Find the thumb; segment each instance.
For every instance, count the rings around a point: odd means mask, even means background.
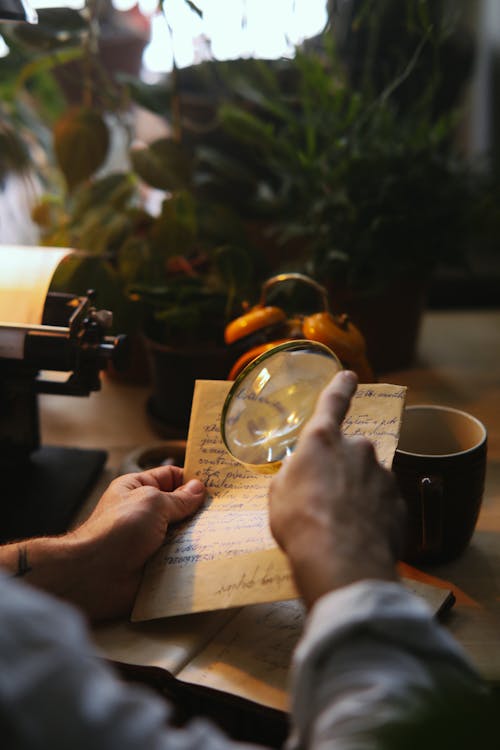
[[[167,504],[167,517],[169,523],[179,521],[191,515],[201,506],[206,494],[206,489],[202,482],[196,479],[192,479],[185,484],[179,487],[173,492],[165,493]]]

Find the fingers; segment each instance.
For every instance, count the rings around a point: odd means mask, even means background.
[[[316,411],[321,415],[325,412],[334,422],[338,427],[341,424],[349,408],[351,400],[357,388],[357,377],[355,373],[349,370],[345,370],[338,373],[324,390],[320,396]]]
[[[196,479],[192,479],[184,485],[178,488],[173,492],[165,493],[166,510],[168,522],[177,522],[193,514],[202,505],[206,492],[205,487],[202,482]]]
[[[183,469],[177,466],[168,465],[157,467],[134,475],[139,485],[152,486],[167,492],[172,491],[183,484]]]
[[[205,486],[199,479],[191,479],[186,484],[182,484],[183,478],[183,470],[177,466],[160,466],[140,476],[143,484],[150,484],[160,490],[166,504],[167,519],[169,523],[179,521],[193,514],[200,506],[205,498],[206,491]]]
[[[371,475],[373,471],[378,472],[381,468],[376,455],[375,447],[372,441],[365,436],[347,436],[345,439],[347,452],[346,457],[351,457],[351,460],[355,462],[358,467],[358,472],[362,481],[369,481]]]
[[[160,512],[167,523],[173,521],[181,520],[195,512],[202,503],[205,497],[206,491],[204,484],[197,479],[192,479],[183,485],[183,470],[175,466],[162,466],[147,471],[123,475],[112,482],[108,492],[103,496],[108,502],[104,504],[100,503],[96,511],[125,500],[143,508],[149,508],[149,512]]]
[[[181,520],[195,512],[205,499],[206,489],[202,482],[197,479],[192,479],[183,485],[183,470],[175,466],[160,466],[137,476],[141,484],[156,487],[160,490],[166,503],[167,521],[172,522]]]
[[[183,469],[174,465],[166,465],[139,472],[122,475],[115,479],[113,483],[120,483],[126,488],[131,490],[141,486],[151,486],[166,492],[170,492],[183,485]]]
[[[355,373],[346,369],[336,374],[320,395],[313,415],[306,426],[304,433],[313,432],[319,428],[329,433],[333,436],[339,433],[339,428],[350,406],[351,399],[355,392],[357,387],[357,377]]]

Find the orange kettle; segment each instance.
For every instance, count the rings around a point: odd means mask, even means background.
[[[360,382],[373,382],[374,374],[366,355],[366,343],[362,334],[349,318],[347,314],[335,315],[329,311],[328,299],[326,289],[310,277],[299,273],[283,273],[270,278],[263,284],[259,302],[241,316],[231,321],[225,328],[225,343],[237,353],[237,358],[228,375],[228,380],[234,380],[247,364],[259,355],[281,343],[296,339],[307,339],[317,341],[329,347],[341,361],[344,367],[356,372]],[[268,305],[267,296],[270,289],[289,281],[297,281],[308,285],[318,292],[320,310],[312,314],[296,313],[289,315],[280,307]]]

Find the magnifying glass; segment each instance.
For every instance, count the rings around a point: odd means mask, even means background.
[[[337,356],[326,346],[315,341],[298,339],[278,345],[250,362],[235,380],[225,400],[221,418],[221,435],[226,448],[233,457],[248,468],[259,473],[276,473],[283,460],[293,452],[302,428],[312,415],[319,395],[335,374],[343,368]]]

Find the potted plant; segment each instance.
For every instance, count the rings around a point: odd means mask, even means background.
[[[456,121],[448,114],[433,120],[428,114],[404,116],[383,95],[373,97],[351,89],[341,78],[335,59],[298,54],[293,63],[298,73],[297,94],[279,97],[279,90],[260,91],[259,109],[232,104],[222,106],[221,118],[230,136],[244,142],[261,168],[255,191],[247,197],[275,244],[275,258],[281,254],[281,269],[306,271],[329,288],[332,308],[337,312],[349,312],[367,338],[370,358],[376,370],[381,371],[410,364],[413,354],[428,281],[439,263],[462,261],[470,243],[483,191],[481,179],[455,152],[450,142]],[[216,153],[204,156],[214,182],[222,182]]]
[[[185,435],[187,428],[195,378],[225,378],[231,366],[230,356],[224,344],[224,327],[240,308],[241,301],[252,283],[252,266],[250,258],[243,248],[221,241],[208,225],[203,209],[188,190],[178,187],[165,195],[158,212],[148,211],[141,196],[142,183],[135,171],[87,179],[68,194],[63,205],[47,198],[39,203],[34,215],[47,220],[43,239],[46,243],[85,249],[87,254],[70,259],[59,267],[54,283],[56,288],[82,289],[94,285],[98,287],[101,302],[108,302],[116,314],[115,326],[128,332],[135,344],[136,358],[147,359],[152,391],[147,407],[148,413],[157,430],[168,437]]]
[[[99,290],[113,295],[119,321],[139,321],[148,338],[179,350],[222,341],[223,323],[240,312],[242,301],[255,295],[263,279],[281,270],[308,272],[330,288],[332,310],[350,313],[367,337],[370,357],[377,371],[407,364],[414,352],[414,341],[427,280],[440,259],[460,257],[482,210],[483,185],[455,150],[456,110],[435,111],[435,92],[443,67],[439,54],[449,33],[426,14],[430,3],[407,0],[398,12],[410,22],[413,55],[399,54],[381,84],[359,85],[338,55],[338,46],[328,32],[289,61],[236,60],[223,63],[212,61],[173,73],[165,80],[153,86],[132,78],[123,79],[125,97],[169,119],[172,135],[130,152],[130,162],[122,172],[101,176],[107,125],[102,94],[95,102],[91,113],[75,109],[54,125],[55,151],[66,187],[42,201],[35,213],[47,242],[83,248],[105,262],[106,279],[99,278]],[[419,70],[424,55],[433,60],[426,87],[417,87],[419,97],[402,96],[403,89]],[[144,199],[144,185],[165,192],[160,211],[152,213]],[[370,327],[386,301],[392,302],[373,335]],[[404,319],[412,286],[417,292],[415,312]],[[397,291],[405,304],[397,313],[391,306]],[[88,284],[81,264],[72,278]],[[73,159],[77,146],[94,159]],[[372,15],[358,18],[380,18],[372,2]]]
[[[99,46],[90,42],[96,31],[95,18],[80,18],[80,14],[44,12],[35,30],[10,31],[11,48],[19,51],[15,79],[33,89],[40,81],[53,92],[57,105],[44,120],[47,138],[43,148],[48,157],[41,170],[47,188],[32,212],[45,244],[85,250],[59,266],[53,288],[71,288],[75,293],[93,287],[98,289],[100,304],[109,306],[114,312],[116,330],[129,332],[134,342],[140,339],[139,356],[151,362],[152,393],[147,409],[158,428],[177,436],[186,432],[195,377],[218,378],[226,377],[231,363],[223,341],[225,323],[240,310],[241,300],[252,284],[252,261],[244,247],[237,246],[237,231],[230,232],[223,211],[214,212],[197,200],[191,188],[191,161],[178,133],[175,137],[125,153],[124,167],[119,171],[104,170],[117,121],[131,144],[134,135],[128,126],[128,89],[115,80],[108,81],[95,56]],[[57,77],[51,75],[60,63],[83,56],[86,61],[80,103],[67,105]],[[155,209],[147,203],[152,190],[163,198]]]
[[[460,118],[459,99],[470,70],[470,45],[463,43],[456,18],[450,20],[443,3],[360,0],[354,4],[349,29],[362,63],[356,66],[329,32],[297,53],[292,61],[235,60],[228,63],[207,63],[179,73],[179,106],[184,145],[190,149],[194,171],[192,187],[200,201],[215,197],[240,218],[247,239],[257,253],[259,270],[305,271],[330,288],[332,309],[350,313],[366,336],[371,359],[378,372],[408,365],[413,357],[428,283],[439,264],[462,264],[495,210],[487,174],[476,171],[457,147],[457,130]],[[448,82],[450,69],[459,76]]]
[[[117,269],[128,296],[134,305],[149,361],[152,381],[152,395],[148,402],[149,416],[161,432],[168,435],[186,433],[195,379],[226,379],[231,365],[231,357],[224,343],[224,328],[237,311],[252,279],[251,259],[240,246],[218,243],[203,222],[202,213],[189,192],[178,190],[164,200],[160,214],[142,221],[140,234],[129,235],[117,253]]]

